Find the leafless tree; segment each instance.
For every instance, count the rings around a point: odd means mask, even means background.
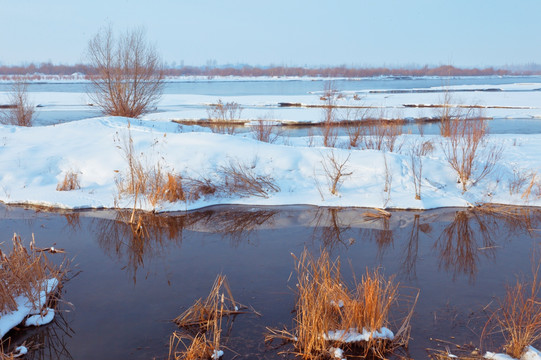
[[[4,124],[22,126],[31,127],[35,112],[35,108],[28,97],[28,84],[22,80],[18,80],[14,82],[8,95],[8,103],[9,107],[4,111],[0,113],[0,123]]]
[[[101,30],[89,41],[88,48],[89,63],[97,75],[91,77],[91,86],[89,90],[89,95],[93,102],[103,110],[105,114],[116,116],[137,117],[151,110],[162,95],[164,75],[163,66],[161,59],[153,46],[146,40],[145,31],[140,28],[126,32],[117,37],[110,26]]]

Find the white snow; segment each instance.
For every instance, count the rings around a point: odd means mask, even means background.
[[[516,359],[506,354],[489,352],[486,352],[484,356],[485,359],[496,360],[541,360],[541,352],[536,349],[532,346],[527,346],[525,350],[520,359]]]
[[[441,144],[444,140],[439,136],[401,135],[396,142],[403,145],[400,151],[391,152],[321,147],[322,137],[281,138],[275,145],[254,140],[250,134],[232,136],[199,131],[199,127],[184,126],[181,133],[175,123],[132,119],[131,130],[136,153],[141,155],[143,162],[151,165],[160,163],[162,170],[179,173],[184,177],[199,178],[203,175],[217,180],[217,168],[233,161],[248,165],[258,175],[271,175],[280,191],[269,192],[267,197],[243,197],[232,194],[226,197],[206,196],[195,201],[157,204],[156,211],[181,211],[217,204],[282,205],[300,204],[324,206],[428,209],[442,207],[466,207],[478,203],[489,202],[520,205],[541,206],[541,199],[533,193],[528,199],[521,196],[527,185],[514,194],[509,191],[509,184],[516,175],[539,171],[541,167],[540,149],[541,135],[491,135],[487,144],[502,146],[504,151],[492,174],[476,184],[471,184],[465,194],[457,180],[457,176],[445,159]],[[126,198],[115,204],[116,187],[115,180],[128,166],[118,145],[127,132],[128,119],[117,117],[101,117],[51,126],[25,128],[0,125],[0,201],[10,204],[31,204],[65,208],[131,208],[134,204]],[[421,200],[416,200],[408,148],[415,142],[431,140],[435,150],[423,157],[423,175]],[[323,164],[332,155],[339,161],[347,161],[345,166],[351,175],[343,178],[344,182],[337,195],[331,195]],[[70,191],[56,191],[57,185],[69,170],[78,172],[81,189]],[[384,192],[386,172],[385,161],[392,176],[390,195]],[[339,137],[338,144],[347,143],[347,137]],[[153,210],[151,205],[144,203],[140,206],[147,210]],[[481,147],[481,152],[489,151],[489,147]],[[307,146],[311,139],[315,147]]]
[[[363,328],[362,332],[358,332],[358,329],[354,328],[347,330],[342,330],[330,331],[323,335],[323,339],[331,341],[339,341],[345,343],[354,343],[364,341],[368,341],[373,338],[393,340],[394,336],[393,332],[389,328],[383,327],[378,331],[370,331]]]
[[[19,346],[15,348],[14,354],[15,356],[19,356],[26,355],[28,353],[28,349],[24,346]]]
[[[331,358],[342,360],[345,360],[344,353],[343,349],[332,347],[329,349],[329,351]]]
[[[15,298],[17,305],[17,310],[1,313],[0,314],[0,339],[10,330],[24,321],[25,318],[30,315],[38,314],[41,309],[46,303],[48,295],[55,291],[59,281],[55,278],[45,280],[42,289],[38,289],[35,291],[39,291],[39,302],[35,306],[26,296],[19,296]],[[48,315],[54,317],[54,312],[51,312],[52,315]]]
[[[43,315],[39,314],[34,315],[30,316],[26,319],[25,324],[26,327],[33,326],[39,326],[47,324],[51,322],[54,318],[55,313],[54,309],[48,308],[43,311],[45,312]]]
[[[214,350],[212,356],[210,357],[214,360],[216,360],[222,357],[224,353],[222,350]]]

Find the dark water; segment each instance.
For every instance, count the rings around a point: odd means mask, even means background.
[[[359,276],[368,268],[380,267],[386,275],[394,274],[403,287],[400,293],[411,296],[419,288],[420,296],[412,323],[412,335],[408,355],[416,359],[427,358],[425,348],[438,346],[430,337],[461,344],[472,342],[479,346],[479,334],[488,314],[482,308],[504,293],[504,286],[518,275],[530,275],[530,256],[538,246],[541,210],[522,209],[516,217],[488,215],[474,210],[444,209],[421,212],[395,211],[390,219],[367,221],[363,215],[366,210],[301,207],[264,208],[221,206],[173,216],[148,216],[145,220],[150,235],[143,240],[134,238],[129,227],[119,220],[125,215],[109,212],[77,212],[55,213],[11,207],[0,207],[0,240],[7,242],[17,231],[27,242],[34,233],[38,246],[64,248],[72,262],[73,276],[63,287],[62,299],[73,304],[60,303],[60,308],[66,310],[49,326],[12,333],[14,340],[30,339],[45,346],[29,355],[29,359],[139,359],[166,358],[168,349],[168,337],[176,328],[170,321],[200,298],[206,297],[217,274],[227,275],[236,301],[254,307],[263,316],[241,315],[236,318],[224,344],[233,351],[226,351],[224,359],[240,358],[247,359],[280,359],[280,349],[266,348],[263,341],[266,327],[291,328],[295,298],[293,290],[295,284],[294,263],[291,253],[298,255],[306,248],[316,254],[324,248],[330,251],[332,258],[340,256],[346,281],[352,281],[352,271]],[[51,255],[57,262],[60,255]]]

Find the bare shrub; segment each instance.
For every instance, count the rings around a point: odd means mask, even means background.
[[[235,133],[235,126],[238,126],[242,111],[242,107],[238,103],[234,102],[223,103],[220,98],[217,103],[210,106],[207,110],[208,118],[211,123],[211,128],[212,132],[231,135]]]
[[[440,108],[438,108],[437,116],[440,120],[439,129],[440,127],[440,135],[444,137],[450,137],[452,132],[452,127],[451,123],[458,115],[456,108],[451,105],[452,100],[452,96],[448,89],[444,89],[443,93],[443,97],[441,100],[442,103]]]
[[[377,119],[373,119],[367,122],[365,129],[365,133],[362,137],[362,147],[366,149],[372,149],[392,152],[400,148],[397,143],[398,136],[402,134],[402,130],[403,126],[401,120],[388,120],[384,118],[385,114],[382,113]]]
[[[163,90],[164,80],[163,66],[160,58],[154,47],[146,39],[145,32],[141,28],[126,32],[118,36],[113,35],[113,30],[111,26],[100,30],[88,43],[88,60],[90,65],[98,75],[90,77],[91,83],[89,91],[89,96],[94,103],[103,110],[105,114],[116,116],[137,117],[150,111],[155,105],[161,96]]]
[[[384,190],[383,188],[384,194],[384,203],[383,207],[386,208],[388,203],[389,203],[391,198],[392,182],[392,171],[387,161],[387,157],[385,153],[383,153],[384,165]]]
[[[33,119],[35,112],[34,104],[28,99],[28,84],[23,80],[19,79],[11,85],[11,90],[8,94],[8,103],[11,106],[0,114],[0,123],[2,124],[22,126],[28,127],[32,126]]]
[[[278,192],[280,189],[274,182],[273,178],[267,175],[259,175],[255,173],[254,166],[250,166],[239,161],[231,160],[228,164],[219,168],[219,175],[222,177],[223,181],[221,188],[225,193],[234,194],[240,196],[254,196],[268,198],[270,192]]]
[[[280,134],[277,130],[278,125],[272,121],[265,119],[259,119],[255,121],[255,125],[251,125],[251,131],[253,136],[256,140],[265,142],[270,143],[274,143],[277,139]]]
[[[488,131],[485,119],[479,114],[474,114],[472,108],[467,114],[453,118],[450,123],[451,126],[449,138],[443,142],[443,150],[446,160],[458,176],[458,181],[461,183],[463,192],[467,191],[467,187],[476,183],[492,172],[497,162],[501,157],[503,149],[499,146],[485,147],[483,152],[480,147],[484,145]]]
[[[335,147],[337,139],[338,134],[337,130],[336,117],[336,103],[337,99],[341,96],[340,92],[336,89],[332,80],[325,83],[324,89],[324,93],[321,99],[324,103],[323,108],[323,125],[322,129],[323,141],[323,145],[327,147]]]
[[[205,196],[214,195],[218,190],[217,185],[213,183],[212,179],[203,177],[199,179],[195,178],[187,178],[185,181],[185,185],[188,195],[188,200],[195,201]]]
[[[422,177],[423,163],[423,156],[425,156],[429,153],[433,151],[433,146],[431,141],[426,141],[422,142],[413,143],[408,152],[414,185],[415,191],[415,200],[421,200]]]
[[[328,183],[329,191],[334,195],[338,195],[338,192],[346,176],[351,176],[354,172],[349,172],[347,168],[347,164],[351,155],[350,153],[345,160],[338,159],[334,151],[330,151],[332,152],[326,154],[321,162]]]
[[[344,121],[346,133],[348,134],[349,143],[348,144],[350,148],[355,148],[359,146],[362,142],[363,137],[366,135],[366,126],[364,123],[368,115],[368,108],[355,108],[347,107],[341,112],[342,118],[343,123]]]
[[[482,337],[495,331],[499,331],[503,335],[505,343],[504,348],[505,352],[515,358],[520,358],[526,347],[541,339],[541,299],[539,295],[541,288],[541,281],[539,274],[541,263],[538,263],[533,269],[533,277],[530,283],[517,279],[514,286],[507,286],[505,295],[503,299],[499,301],[499,308],[493,313],[483,331]]]
[[[60,182],[58,184],[56,190],[59,191],[68,191],[80,189],[80,184],[78,176],[78,172],[73,172],[75,171],[71,170],[65,173],[64,179]]]

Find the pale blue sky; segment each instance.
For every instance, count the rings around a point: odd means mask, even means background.
[[[111,23],[117,31],[142,25],[146,28],[148,39],[155,43],[164,60],[189,65],[204,65],[211,59],[220,64],[247,63],[253,65],[306,65],[401,66],[414,64],[472,66],[541,63],[541,0],[506,1],[492,0],[420,0],[416,1],[396,0],[347,1],[283,0],[264,1],[250,0],[209,1],[135,0],[95,0],[89,1],[67,0],[0,0],[0,63],[7,64],[48,61],[71,64],[85,61],[84,54],[89,38],[103,26]]]

